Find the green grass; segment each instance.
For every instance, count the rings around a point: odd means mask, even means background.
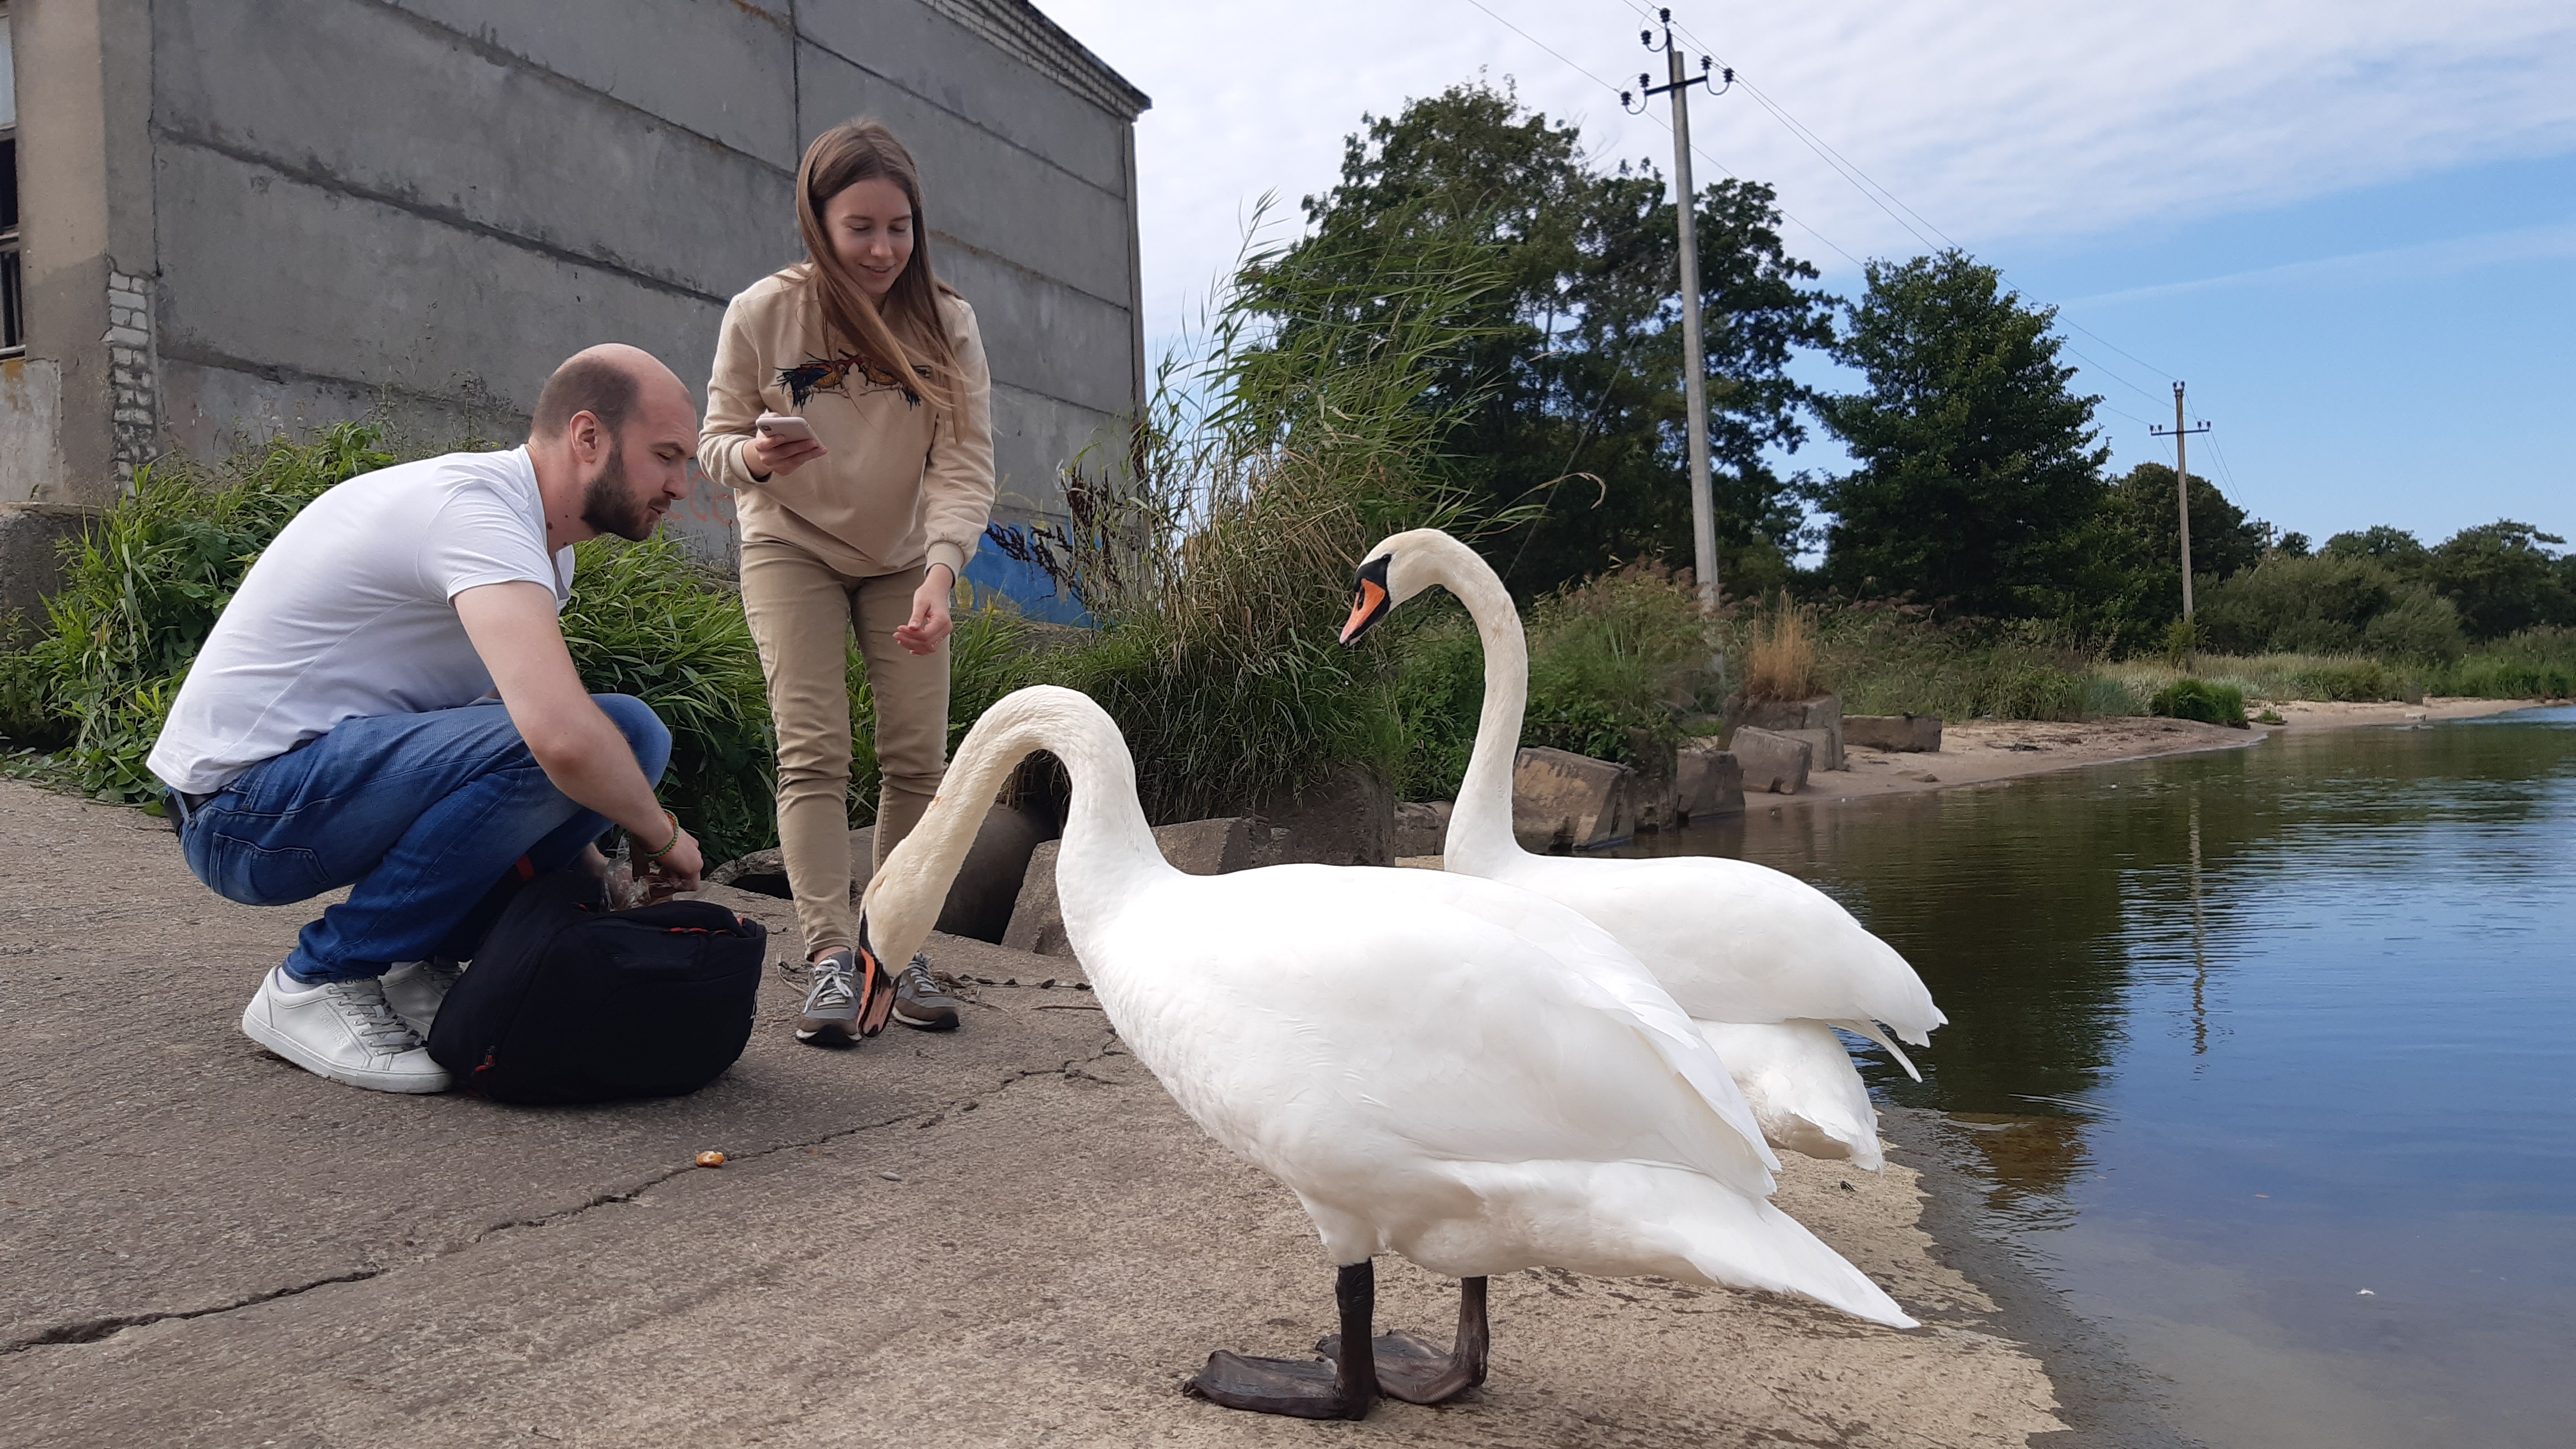
[[[344,478],[393,462],[374,426],[342,424],[301,443],[279,439],[210,469],[172,461],[138,468],[134,489],[66,550],[65,586],[47,602],[47,617],[0,653],[0,737],[16,750],[13,770],[111,802],[140,803],[156,800],[162,789],[143,766],[189,663],[259,552],[304,505]]]
[[[1530,701],[1523,728],[1523,744],[1551,746],[1602,759],[1627,761],[1635,739],[1679,739],[1678,714],[1717,706],[1721,701],[1696,697],[1718,632],[1700,618],[1695,593],[1658,564],[1650,562],[1608,573],[1540,601],[1531,611],[1528,628],[1531,644]]]
[[[1847,603],[1818,609],[1815,621],[1817,668],[1824,688],[1840,696],[1845,714],[1929,714],[1952,720],[1988,718],[2068,721],[2143,713],[2146,699],[2108,671],[2099,655],[2042,626],[1975,621],[1937,622],[1909,607],[1877,603]],[[1757,620],[1741,613],[1727,627],[1730,660],[1746,657]]]
[[[2150,713],[2160,716],[2231,726],[2245,723],[2243,692],[2232,685],[2216,684],[2192,677],[2184,677],[2158,691],[2150,702]]]

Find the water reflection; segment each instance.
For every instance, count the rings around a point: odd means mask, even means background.
[[[1745,819],[1643,842],[1644,852],[1733,854],[1791,872],[1831,892],[1915,963],[1952,1019],[1923,1053],[1919,1086],[1873,1052],[1863,1071],[1883,1097],[1940,1110],[1987,1170],[1992,1206],[2059,1260],[2070,1293],[2126,1323],[2158,1322],[2174,1345],[2225,1332],[2231,1351],[2170,1358],[2144,1336],[2138,1351],[2216,1404],[2254,1404],[2264,1381],[2305,1383],[2309,1401],[2387,1402],[2387,1443],[2445,1424],[2456,1442],[2555,1443],[2520,1430],[2576,1408],[2568,1376],[2547,1369],[2576,1349],[2563,1304],[2576,1277],[2576,1102],[2554,1089],[2575,1019],[2576,710],[2492,722],[2299,734],[2224,753],[2045,776],[2004,785],[1821,807],[1757,800]],[[2204,1429],[2217,1442],[2308,1443],[2298,1427],[2241,1421]],[[2209,1376],[2250,1375],[2231,1397]]]

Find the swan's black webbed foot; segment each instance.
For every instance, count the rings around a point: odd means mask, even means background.
[[[1382,1393],[1407,1402],[1429,1405],[1444,1402],[1485,1381],[1488,1367],[1489,1331],[1486,1309],[1487,1278],[1462,1279],[1459,1321],[1454,1346],[1446,1352],[1411,1334],[1397,1331],[1377,1338],[1373,1344],[1376,1379]],[[1342,1341],[1338,1334],[1319,1341],[1317,1352],[1338,1359]]]
[[[1293,1360],[1247,1357],[1219,1350],[1186,1386],[1185,1392],[1229,1408],[1315,1419],[1364,1417],[1366,1405],[1349,1413],[1337,1388],[1337,1365],[1321,1360]]]
[[[1229,1408],[1315,1419],[1363,1419],[1378,1393],[1378,1369],[1364,1355],[1329,1352],[1327,1361],[1252,1358],[1221,1350],[1211,1355],[1205,1368],[1184,1387],[1186,1392]],[[1367,1343],[1372,1324],[1374,1293],[1373,1264],[1364,1261],[1339,1268],[1336,1293],[1343,1331],[1328,1342]]]

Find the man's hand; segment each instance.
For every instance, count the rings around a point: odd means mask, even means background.
[[[953,629],[951,603],[956,577],[946,564],[931,564],[913,596],[909,621],[895,630],[893,637],[900,646],[917,655],[931,655],[947,640]]]
[[[675,838],[667,834],[659,840],[640,843],[630,836],[630,857],[639,863],[664,840],[674,840],[671,848],[657,859],[644,864],[644,904],[653,904],[677,894],[696,892],[700,887],[703,862],[697,841],[684,830],[679,830]]]
[[[755,433],[743,454],[743,461],[754,482],[765,482],[791,473],[806,463],[825,455],[826,450],[819,440],[812,438],[798,439]]]

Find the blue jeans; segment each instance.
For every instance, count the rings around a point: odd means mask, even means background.
[[[379,976],[394,962],[471,954],[507,899],[503,884],[523,855],[538,871],[565,868],[610,825],[604,817],[571,801],[545,776],[499,702],[424,713],[350,719],[306,745],[253,766],[188,814],[180,834],[185,857],[196,877],[229,900],[262,907],[303,901],[347,885],[351,896],[305,926],[284,965],[291,976],[308,983]],[[623,733],[648,781],[660,781],[670,753],[670,732],[642,701],[621,694],[592,697]]]

